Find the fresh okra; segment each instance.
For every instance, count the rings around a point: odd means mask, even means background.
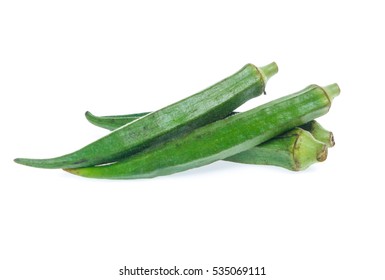
[[[323,88],[316,85],[312,85],[296,93],[278,99],[258,107],[203,126],[183,135],[174,138],[167,142],[160,143],[118,162],[106,165],[82,168],[71,168],[65,170],[71,173],[86,177],[116,179],[133,178],[147,178],[170,174],[201,166],[230,157],[250,149],[293,128],[304,124],[327,113],[330,108],[333,98],[339,95],[340,91],[336,83]]]
[[[223,118],[227,116],[235,109],[251,98],[261,95],[265,90],[267,80],[279,70],[274,62],[264,67],[258,68],[251,64],[246,65],[240,71],[210,87],[198,93],[150,114],[123,126],[104,137],[70,154],[50,159],[37,159],[17,158],[15,162],[33,167],[48,168],[71,168],[84,167],[115,162],[132,155],[155,144],[163,142]]]

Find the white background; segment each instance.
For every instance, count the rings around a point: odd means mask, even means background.
[[[379,1],[76,1],[1,1],[0,8],[0,91],[1,96],[0,195],[0,279],[158,279],[154,276],[137,278],[118,275],[119,269],[125,266],[198,268],[209,269],[215,266],[265,266],[267,276],[258,279],[385,279],[385,234],[384,223],[385,205],[383,121],[384,101],[384,14]],[[246,166],[223,162],[182,173],[148,180],[118,181],[85,179],[56,170],[42,170],[18,165],[13,162],[14,157],[49,157],[71,152],[104,135],[106,131],[89,125],[83,115],[86,110],[103,115],[155,110],[199,91],[233,73],[249,62],[261,66],[276,60],[281,71],[269,81],[266,95],[244,104],[243,110],[298,90],[312,83],[323,85],[338,82],[342,91],[327,115],[318,120],[334,133],[337,144],[329,153],[327,161],[298,173],[272,167]],[[160,279],[253,279],[253,277],[211,277],[207,274],[199,277],[164,277]]]

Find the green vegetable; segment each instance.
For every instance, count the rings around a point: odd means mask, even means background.
[[[314,163],[326,160],[327,156],[327,145],[315,139],[311,133],[301,128],[294,128],[288,132],[274,138],[257,146],[225,159],[227,161],[249,164],[266,165],[271,165],[278,166],[295,171],[304,170]]]
[[[304,170],[314,163],[326,160],[327,154],[327,148],[335,145],[333,133],[325,129],[316,121],[313,120],[301,126],[293,129],[268,141],[250,149],[223,160],[241,163],[261,165],[271,165],[278,166],[295,171]],[[117,129],[119,125],[123,125],[149,113],[150,112],[136,114],[107,116],[96,116],[86,111],[86,118],[94,125],[112,130]],[[239,112],[233,112],[234,115]]]
[[[129,156],[154,144],[162,142],[217,120],[225,117],[235,109],[248,100],[259,95],[264,92],[267,80],[279,70],[274,62],[264,67],[258,68],[249,64],[233,75],[210,87],[194,95],[154,112],[123,126],[104,137],[72,153],[60,157],[48,159],[35,159],[17,158],[15,162],[29,166],[45,168],[69,168],[84,167],[115,162]]]
[[[116,179],[133,178],[148,178],[175,173],[215,162],[245,151],[293,128],[304,124],[327,113],[335,96],[339,95],[340,90],[336,83],[323,88],[313,84],[299,92],[286,96],[245,112],[237,114],[196,129],[191,132],[151,147],[119,162],[107,165],[65,170],[71,173],[86,177]]]

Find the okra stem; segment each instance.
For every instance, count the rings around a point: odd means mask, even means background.
[[[258,68],[262,71],[260,71],[264,79],[264,80],[266,84],[270,77],[274,76],[278,71],[278,67],[276,63],[274,62],[271,63],[265,66]]]
[[[333,83],[335,84],[331,84],[325,87],[324,86],[324,90],[329,98],[330,102],[332,102],[334,98],[340,94],[340,89],[338,85],[339,84]]]

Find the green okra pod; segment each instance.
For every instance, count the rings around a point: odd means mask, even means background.
[[[121,161],[107,165],[82,168],[66,169],[70,173],[86,177],[112,179],[122,179],[149,178],[179,172],[209,164],[218,160],[222,160],[252,148],[295,127],[302,125],[325,114],[329,111],[333,98],[338,95],[340,91],[336,83],[323,88],[316,85],[312,85],[296,93],[286,96],[245,112],[237,114],[204,126],[166,142],[155,145]]]
[[[325,129],[316,121],[312,121],[291,130],[257,146],[228,158],[223,160],[240,163],[260,165],[270,165],[282,167],[294,171],[304,170],[312,164],[326,160],[327,154],[327,148],[334,146],[334,141],[333,134]],[[94,125],[112,130],[117,129],[119,124],[123,125],[149,113],[150,112],[135,114],[112,116],[96,116],[86,111],[86,118]]]
[[[268,141],[250,149],[223,160],[241,163],[263,165],[270,165],[282,167],[290,170],[297,171],[306,169],[312,164],[326,160],[327,154],[327,148],[334,146],[334,138],[332,132],[324,129],[317,121],[313,120],[303,125],[271,139]],[[108,116],[96,116],[86,111],[86,118],[94,125],[112,130],[117,129],[121,125],[128,123],[136,119],[149,113],[150,112],[135,114]]]
[[[48,168],[69,168],[84,167],[115,162],[138,152],[156,143],[162,142],[200,127],[225,117],[238,107],[251,98],[261,95],[265,90],[267,80],[279,70],[274,62],[264,67],[258,68],[251,64],[246,65],[240,71],[210,87],[198,93],[145,116],[135,121],[123,126],[104,137],[70,154],[50,159],[37,159],[17,158],[15,162],[33,167]]]

